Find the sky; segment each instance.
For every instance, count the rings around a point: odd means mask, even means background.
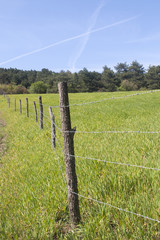
[[[46,68],[54,72],[65,71],[77,72],[85,67],[90,71],[95,71],[102,72],[104,65],[113,69],[119,63],[127,62],[129,64],[136,60],[147,69],[151,65],[160,65],[160,0],[78,0],[0,0],[0,1],[0,68],[14,68],[26,70],[39,70]]]

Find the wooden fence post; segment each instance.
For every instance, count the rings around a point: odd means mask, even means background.
[[[67,84],[66,82],[62,82],[58,84],[60,103],[60,107],[61,119],[63,135],[64,149],[64,153],[66,172],[67,184],[68,192],[69,210],[70,214],[70,218],[72,226],[76,226],[80,221],[79,199],[78,196],[77,177],[75,167],[74,145],[74,143],[73,139],[76,129],[71,129],[70,111],[69,106],[68,91]]]
[[[32,103],[34,104],[35,116],[35,121],[37,122],[38,121],[37,114],[37,110],[35,101]]]
[[[29,111],[28,98],[26,98],[26,108],[27,116],[29,119]]]
[[[40,115],[40,129],[43,129],[43,111],[42,98],[43,97],[39,96],[39,101]]]
[[[19,102],[20,100],[20,114],[22,114],[22,103],[20,98]]]
[[[15,113],[16,111],[16,97],[15,99]]]
[[[8,96],[8,106],[10,109],[10,98]]]
[[[55,140],[56,138],[55,123],[55,117],[52,111],[52,109],[53,108],[49,107],[49,110],[51,121],[52,137],[52,147],[55,148],[56,146]]]

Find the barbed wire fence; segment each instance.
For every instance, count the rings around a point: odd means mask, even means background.
[[[112,164],[130,167],[140,168],[146,170],[160,171],[160,169],[158,168],[149,167],[127,163],[114,161],[109,161],[105,159],[101,159],[89,157],[79,156],[74,154],[74,144],[73,140],[75,132],[79,134],[159,134],[160,131],[96,131],[78,131],[77,132],[75,128],[71,129],[70,113],[69,106],[79,106],[98,103],[106,101],[115,99],[119,99],[137,96],[143,94],[147,94],[152,93],[159,92],[160,90],[150,91],[128,95],[125,96],[108,98],[97,101],[88,102],[82,103],[78,103],[69,105],[67,86],[67,84],[63,82],[64,83],[59,83],[60,105],[51,106],[43,104],[41,96],[39,98],[39,102],[37,105],[36,101],[31,102],[27,97],[26,99],[25,108],[22,104],[22,100],[15,98],[13,103],[15,112],[25,113],[27,118],[30,118],[38,124],[38,115],[39,117],[39,125],[40,129],[46,128],[50,133],[50,137],[46,136],[47,139],[51,145],[54,152],[55,152],[57,160],[65,187],[68,194],[69,207],[71,223],[73,225],[77,225],[80,221],[79,198],[87,199],[110,207],[114,209],[134,215],[155,222],[160,223],[160,219],[156,219],[118,207],[106,202],[104,202],[94,198],[88,197],[78,193],[77,178],[75,168],[75,158],[80,158],[92,161],[96,161],[101,162],[108,164]],[[69,171],[66,170],[66,178],[65,178],[56,148],[57,145],[60,149],[62,154],[64,155],[66,168],[69,167]],[[55,108],[60,108],[61,113],[61,117],[62,129],[55,123],[55,118],[53,110]],[[57,131],[63,135],[64,145],[64,149],[61,145],[56,135]],[[11,102],[10,97],[5,95],[5,99],[0,101],[3,102],[7,99],[8,108],[11,109]],[[48,109],[50,117],[43,113],[43,107],[49,108]],[[32,105],[34,110],[30,111]],[[67,150],[65,149],[65,145],[67,146]],[[63,126],[66,124],[67,126]],[[69,184],[72,183],[72,185]]]

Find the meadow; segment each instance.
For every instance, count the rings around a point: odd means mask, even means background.
[[[154,169],[160,169],[160,92],[156,92],[127,97],[123,96],[134,94],[134,92],[117,92],[113,93],[85,93],[69,94],[72,127],[76,126],[77,130],[74,139],[76,162],[76,168],[79,194],[85,197],[79,196],[81,217],[81,222],[76,229],[71,229],[68,208],[67,192],[63,177],[65,173],[64,157],[62,152],[63,142],[61,129],[60,112],[59,107],[52,107],[55,116],[57,141],[55,152],[52,148],[51,141],[51,126],[48,106],[59,106],[59,99],[58,94],[50,94],[42,95],[44,114],[44,129],[41,130],[35,121],[33,101],[36,101],[38,108],[38,95],[10,95],[10,109],[8,105],[7,100],[4,96],[0,96],[0,117],[4,120],[6,125],[1,134],[7,134],[6,143],[7,151],[5,155],[1,156],[1,162],[0,166],[1,174],[1,239],[87,239],[125,239],[160,239],[160,192],[160,171]],[[29,119],[26,115],[26,96],[29,100]],[[149,217],[155,221],[126,212],[121,209]],[[19,99],[22,99],[22,115],[19,111]],[[17,105],[16,112],[14,106],[15,97]],[[115,164],[115,163],[130,164],[131,166]],[[111,97],[115,98],[102,101],[100,101]],[[83,104],[91,101],[93,104]],[[100,159],[106,161],[98,161],[94,159]],[[111,206],[102,203],[112,204]],[[142,166],[147,168],[135,167]]]

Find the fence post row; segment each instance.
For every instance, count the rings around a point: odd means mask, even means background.
[[[33,101],[35,113],[35,121],[37,122],[38,121],[37,114],[37,109],[35,101]]]
[[[27,116],[29,119],[29,111],[28,98],[26,98],[26,110]]]
[[[63,135],[64,149],[64,153],[66,172],[67,184],[68,192],[69,210],[70,214],[70,218],[72,226],[76,226],[80,221],[80,217],[79,202],[78,196],[77,177],[75,167],[74,146],[74,142],[73,140],[76,129],[71,129],[70,112],[69,105],[68,92],[67,83],[66,82],[62,82],[58,84],[60,103],[60,107],[61,119]]]
[[[39,101],[40,115],[40,129],[43,129],[43,111],[42,98],[43,97],[39,96]]]
[[[56,136],[55,125],[55,117],[52,111],[52,109],[53,108],[49,107],[49,112],[51,120],[51,124],[52,134],[52,147],[55,148],[56,146],[55,140]]]
[[[19,100],[20,102],[20,114],[22,114],[22,106],[21,99]]]

